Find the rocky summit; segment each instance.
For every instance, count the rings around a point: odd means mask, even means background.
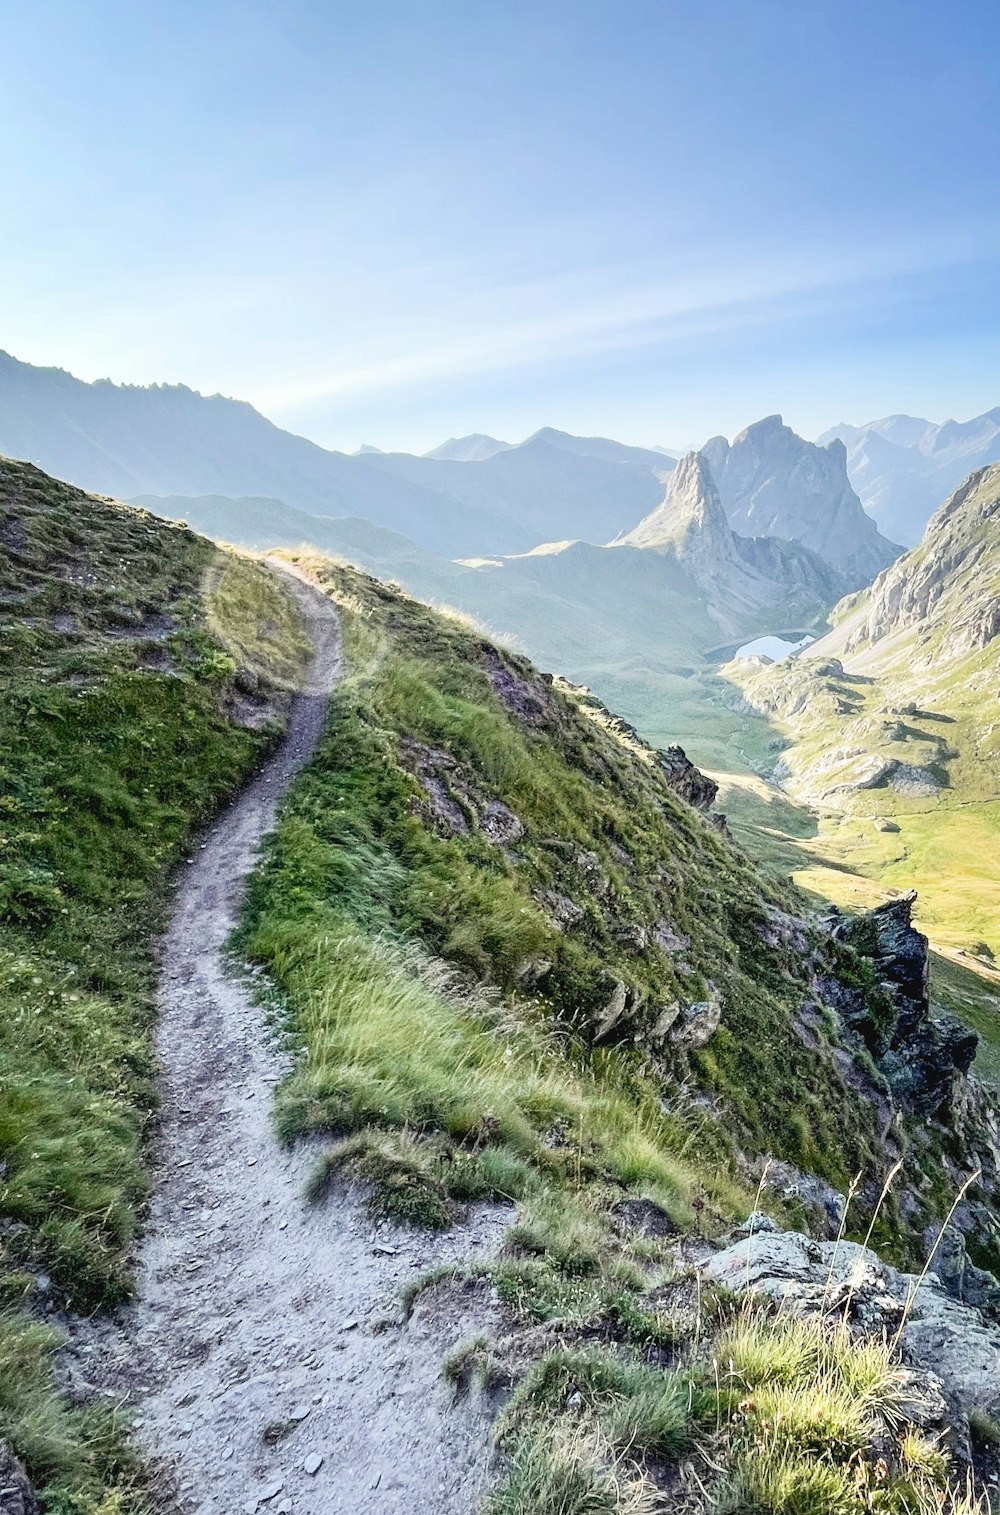
[[[768,536],[795,541],[812,550],[842,575],[845,589],[860,587],[900,554],[901,549],[881,535],[873,519],[867,515],[848,478],[846,448],[837,438],[822,447],[799,438],[776,414],[747,427],[730,443],[723,437],[712,438],[701,450],[718,488],[721,501],[732,529],[744,537]]]

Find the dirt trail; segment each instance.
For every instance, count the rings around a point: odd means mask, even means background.
[[[482,1327],[491,1309],[486,1292],[453,1291],[449,1310],[419,1305],[407,1327],[397,1325],[399,1286],[429,1264],[493,1251],[510,1217],[500,1210],[484,1212],[444,1239],[383,1226],[376,1237],[358,1196],[342,1196],[318,1207],[303,1200],[303,1184],[316,1154],[305,1143],[291,1152],[278,1146],[271,1127],[271,1091],[287,1065],[243,983],[228,972],[225,953],[260,839],[272,826],[279,797],[315,747],[340,663],[338,620],[332,604],[307,582],[289,579],[313,630],[315,654],[305,691],[296,698],[285,739],[255,781],[219,819],[181,875],[170,926],[163,941],[157,1041],[162,1071],[162,1126],[154,1161],[155,1193],[141,1257],[138,1298],[108,1335],[82,1348],[83,1380],[122,1394],[135,1411],[139,1435],[164,1472],[165,1502],[173,1509],[207,1515],[276,1511],[308,1515],[419,1515],[471,1515],[483,1493],[489,1444],[485,1413],[475,1401],[456,1406],[439,1373],[444,1352]]]

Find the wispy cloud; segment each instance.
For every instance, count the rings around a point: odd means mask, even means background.
[[[807,246],[794,251],[744,250],[722,263],[717,253],[707,253],[700,272],[657,273],[651,259],[612,271],[572,271],[541,284],[485,289],[468,317],[468,298],[461,330],[448,339],[428,343],[419,337],[385,354],[313,374],[311,379],[257,391],[252,398],[267,411],[279,414],[310,403],[412,386],[433,380],[515,368],[654,344],[664,344],[790,318],[826,299],[870,299],[889,282],[888,298],[909,277],[993,255],[1000,246],[1000,222],[927,238],[909,237],[845,251]],[[443,306],[441,326],[456,325],[454,312]],[[500,308],[508,313],[501,321],[494,313]]]

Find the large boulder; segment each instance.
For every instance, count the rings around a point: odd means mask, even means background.
[[[935,1272],[920,1278],[885,1265],[873,1251],[850,1241],[816,1241],[800,1233],[757,1230],[716,1253],[702,1265],[702,1278],[737,1295],[751,1293],[803,1313],[822,1312],[844,1316],[860,1330],[898,1339],[902,1360],[923,1374],[939,1380],[953,1418],[961,1420],[977,1409],[995,1418],[1000,1414],[1000,1328],[986,1321],[978,1310],[951,1297]]]

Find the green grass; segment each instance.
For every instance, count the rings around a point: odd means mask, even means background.
[[[919,632],[913,630],[845,655],[843,676],[807,657],[761,671],[733,665],[726,672],[763,714],[746,718],[748,727],[772,733],[786,769],[782,794],[740,774],[725,783],[722,802],[732,815],[735,834],[767,865],[813,895],[849,909],[867,906],[891,890],[918,889],[915,922],[941,954],[968,956],[967,992],[979,956],[986,968],[968,994],[969,1012],[942,974],[943,1002],[969,1021],[985,1040],[979,1071],[993,1082],[998,1077],[1000,984],[988,971],[1000,950],[1000,794],[997,784],[1000,735],[995,717],[996,643],[974,651],[954,650],[946,633],[949,616],[962,618],[954,604]],[[936,773],[942,786],[934,796],[906,796],[887,786],[857,791],[846,789],[868,759],[895,760]],[[759,773],[770,772],[779,753],[754,763]]]
[[[601,1509],[622,1512],[668,1488],[667,1507],[683,1515],[876,1515],[985,1515],[989,1504],[956,1484],[952,1458],[907,1419],[908,1379],[890,1347],[882,1340],[853,1337],[841,1323],[742,1306],[724,1308],[714,1327],[708,1317],[671,1368],[645,1359],[632,1348],[582,1342],[551,1348],[525,1373],[498,1420],[497,1437],[508,1461],[488,1509],[510,1515],[532,1515],[542,1497],[576,1515],[600,1489]],[[465,1359],[493,1350],[486,1344],[469,1343]]]
[[[351,570],[320,565],[320,575],[343,608],[348,675],[338,689],[318,755],[295,787],[251,896],[240,946],[267,966],[290,1007],[292,1032],[310,1052],[279,1092],[279,1128],[287,1137],[304,1130],[352,1131],[366,1122],[445,1132],[458,1142],[500,1143],[548,1172],[572,1164],[620,1184],[661,1190],[677,1217],[690,1224],[690,1197],[728,1165],[729,1136],[708,1111],[692,1123],[658,1107],[663,1090],[692,1077],[730,1101],[729,1126],[752,1146],[817,1168],[842,1184],[878,1150],[870,1113],[792,1030],[791,1016],[808,981],[792,950],[764,946],[762,934],[772,899],[743,855],[672,794],[648,749],[626,740],[518,657],[495,651],[474,634]],[[664,1006],[708,999],[713,985],[724,1001],[723,1025],[707,1051],[685,1061],[654,1033]],[[617,982],[624,984],[629,1010],[605,1049],[591,1044]],[[513,842],[492,842],[482,820],[499,804],[515,825]],[[420,774],[429,761],[456,822],[442,819]],[[572,899],[579,915],[569,929],[559,929],[546,900]],[[522,721],[498,696],[494,679],[528,702],[534,714]],[[687,951],[665,951],[655,938],[662,925],[691,943]],[[689,1153],[696,1149],[713,1160],[693,1173]],[[544,1145],[553,1126],[568,1131],[565,1143]],[[648,944],[636,952],[636,929]]]
[[[129,1503],[135,1479],[110,1418],[68,1406],[53,1390],[53,1333],[31,1325],[19,1307],[32,1308],[39,1287],[57,1304],[88,1312],[119,1302],[131,1289],[129,1258],[146,1192],[144,1141],[156,1104],[152,1045],[153,941],[167,894],[168,875],[191,833],[250,773],[278,727],[283,703],[243,659],[281,651],[277,672],[287,682],[304,658],[302,633],[284,587],[256,563],[231,561],[192,533],[56,483],[28,466],[0,462],[0,1158],[0,1214],[5,1224],[0,1286],[9,1308],[0,1320],[0,1434],[23,1457],[47,1510],[88,1512]]]

